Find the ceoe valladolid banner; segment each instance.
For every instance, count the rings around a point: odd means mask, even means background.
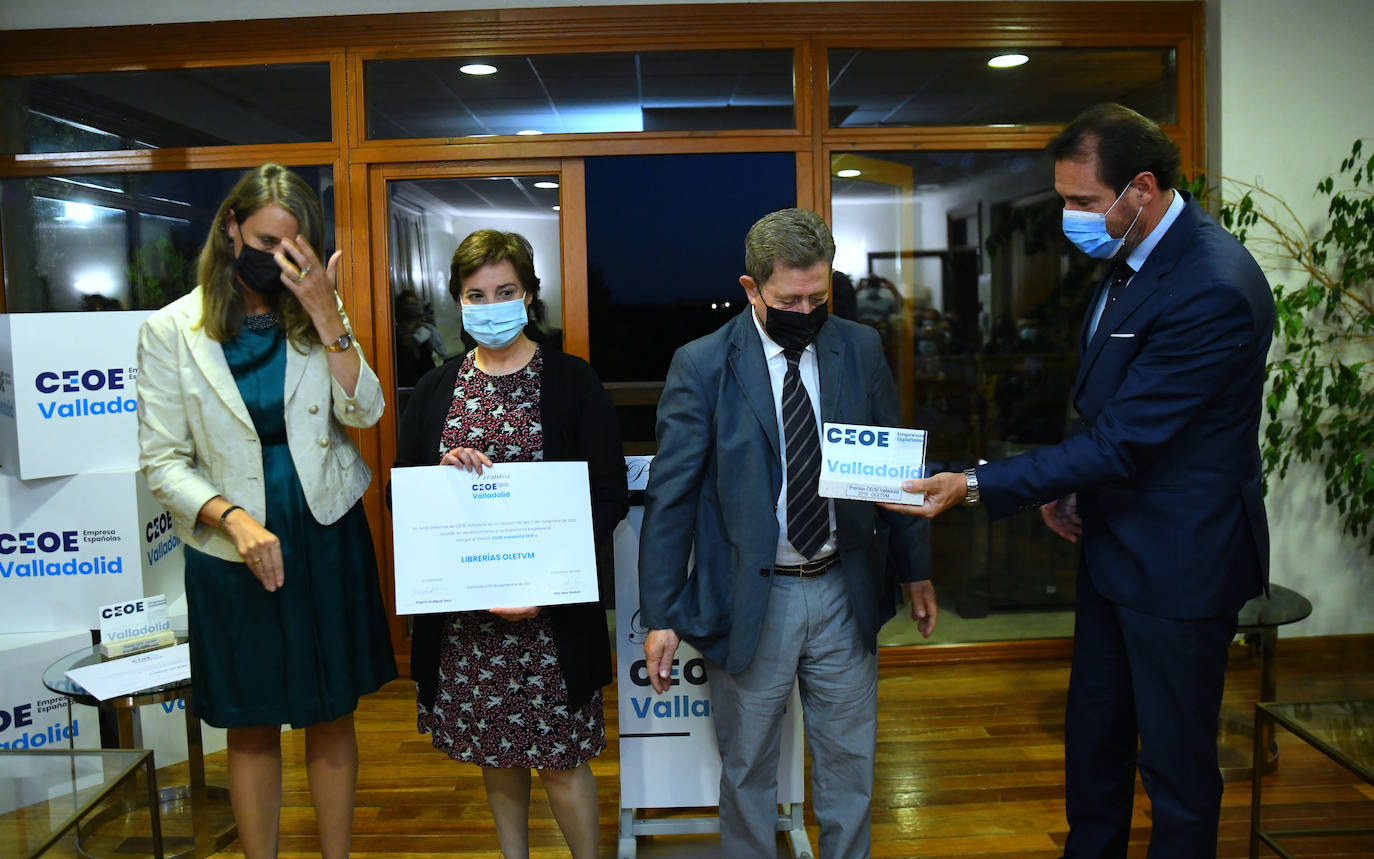
[[[0,314],[0,472],[27,479],[104,471],[132,471],[138,469],[137,418],[137,332],[151,311],[123,312]]]
[[[147,491],[140,472],[87,474],[36,480],[0,476],[0,629],[13,633],[96,628],[99,624],[98,612],[101,606],[154,593],[166,593],[170,605],[183,595],[181,542],[170,530],[170,518]]]
[[[696,649],[683,641],[675,657],[673,684],[662,696],[654,692],[646,675],[643,645],[647,631],[639,619],[638,544],[644,507],[634,505],[615,531],[617,681],[622,808],[710,807],[718,805],[720,762],[711,712],[710,687],[704,660]],[[795,686],[783,725],[778,772],[778,802],[803,803],[803,727],[799,695]],[[644,488],[649,457],[627,457],[632,490]]]

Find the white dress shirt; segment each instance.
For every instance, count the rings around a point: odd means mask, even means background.
[[[815,561],[833,553],[837,547],[835,517],[833,500],[826,499],[829,518],[829,534],[825,543],[814,558],[808,559],[796,551],[787,538],[787,479],[786,470],[787,452],[782,416],[783,381],[788,368],[783,348],[770,338],[761,324],[751,305],[748,311],[759,333],[770,378],[777,421],[783,479],[775,510],[779,526],[778,546],[775,560],[778,564],[792,566]],[[813,342],[803,350],[799,363],[801,380],[811,402],[819,437],[821,426],[819,389],[820,385],[816,348]]]

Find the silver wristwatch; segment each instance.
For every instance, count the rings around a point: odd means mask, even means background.
[[[962,504],[966,505],[978,505],[981,501],[981,495],[977,476],[975,468],[969,468],[964,471],[966,482],[966,494]]]
[[[323,344],[325,349],[330,352],[342,352],[347,350],[352,347],[354,341],[351,332],[346,332],[332,343],[327,343]]]

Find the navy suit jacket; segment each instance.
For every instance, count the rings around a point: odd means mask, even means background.
[[[1105,310],[1094,336],[1084,345],[1073,398],[1080,421],[1065,442],[977,468],[982,499],[994,517],[1029,508],[1076,491],[1083,524],[1082,559],[1096,589],[1109,600],[1149,615],[1180,619],[1226,616],[1268,586],[1268,531],[1262,496],[1259,427],[1266,359],[1274,328],[1274,298],[1259,267],[1249,253],[1185,194],[1186,205],[1114,306]]]
[[[733,674],[743,670],[752,659],[769,593],[779,533],[775,509],[783,480],[775,405],[761,339],[747,309],[716,331],[676,350],[656,415],[659,451],[653,463],[646,492],[639,561],[642,622],[650,629],[670,628]],[[834,501],[841,567],[831,574],[844,575],[859,631],[868,650],[875,651],[878,628],[896,612],[900,582],[923,580],[930,575],[928,522],[877,508],[872,502]],[[874,329],[831,316],[816,337],[822,421],[898,426],[900,417],[896,390]],[[689,573],[689,558],[695,547],[695,562]]]

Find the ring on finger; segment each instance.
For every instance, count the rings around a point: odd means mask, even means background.
[[[264,561],[260,558],[253,559],[253,564],[256,566],[261,566]]]
[[[300,271],[296,279],[299,281],[303,280],[310,272],[314,266],[307,264]]]

